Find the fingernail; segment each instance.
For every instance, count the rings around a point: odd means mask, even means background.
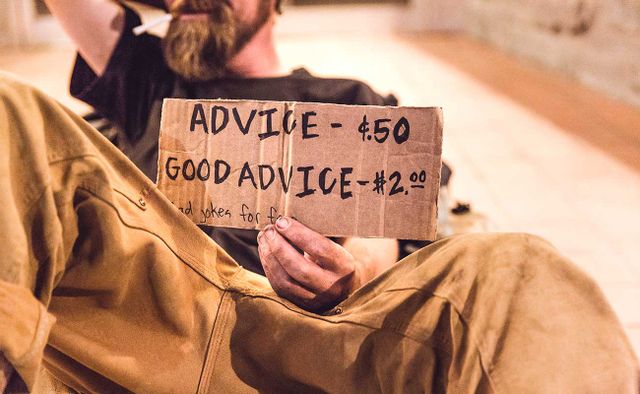
[[[275,238],[276,232],[274,228],[272,227],[270,227],[265,230],[265,234],[268,239],[272,240]]]
[[[290,225],[290,221],[285,217],[282,217],[278,218],[275,224],[279,229],[284,230]]]

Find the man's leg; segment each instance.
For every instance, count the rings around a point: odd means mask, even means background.
[[[231,277],[239,268],[230,258],[191,223],[187,221],[119,151],[81,119],[38,91],[0,74],[0,238],[4,255],[0,262],[0,350],[30,388],[36,387],[43,353],[46,367],[69,386],[81,391],[161,391],[184,392],[195,391],[199,384],[224,286],[225,277]]]
[[[241,291],[232,294],[234,311],[228,326],[228,345],[223,346],[219,358],[220,367],[233,365],[233,377],[214,373],[210,385],[227,387],[236,378],[264,390],[293,391],[316,389],[329,392],[569,392],[636,393],[639,388],[638,362],[619,322],[596,285],[545,241],[527,234],[478,234],[450,238],[435,243],[410,256],[364,287],[323,317],[291,309],[291,313],[283,313],[282,302],[273,298],[247,295]]]

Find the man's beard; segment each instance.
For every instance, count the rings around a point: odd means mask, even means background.
[[[163,48],[164,56],[168,66],[178,75],[188,81],[206,81],[221,77],[225,72],[227,62],[242,49],[245,45],[268,20],[272,13],[270,0],[261,0],[255,20],[248,23],[244,23],[236,19],[230,5],[225,0],[186,0],[179,3],[177,8],[171,10],[175,17],[170,24],[166,35],[163,39]],[[180,19],[179,15],[205,13],[209,16],[203,19],[197,18]]]

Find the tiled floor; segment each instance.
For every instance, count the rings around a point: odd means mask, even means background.
[[[445,114],[444,156],[454,169],[452,192],[455,198],[471,202],[475,210],[485,213],[497,231],[524,231],[544,236],[598,281],[621,319],[636,350],[640,353],[640,168],[636,147],[640,134],[640,110],[630,108],[583,89],[562,77],[522,64],[468,39],[436,36],[417,37],[312,35],[302,37],[282,36],[280,51],[287,66],[303,65],[319,75],[355,77],[367,81],[380,92],[394,92],[404,105],[443,106]],[[68,97],[66,87],[73,55],[70,47],[37,49],[28,51],[1,51],[0,69],[16,72],[80,112],[86,108]],[[626,143],[608,144],[605,137],[614,129],[603,129],[600,136],[590,124],[594,123],[612,126]],[[533,101],[526,94],[530,91],[535,96]],[[604,107],[606,115],[599,115]]]

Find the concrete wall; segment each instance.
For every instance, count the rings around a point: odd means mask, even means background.
[[[640,107],[640,0],[467,0],[466,29],[472,34],[520,56],[535,60],[553,68],[569,74],[588,85]]]

